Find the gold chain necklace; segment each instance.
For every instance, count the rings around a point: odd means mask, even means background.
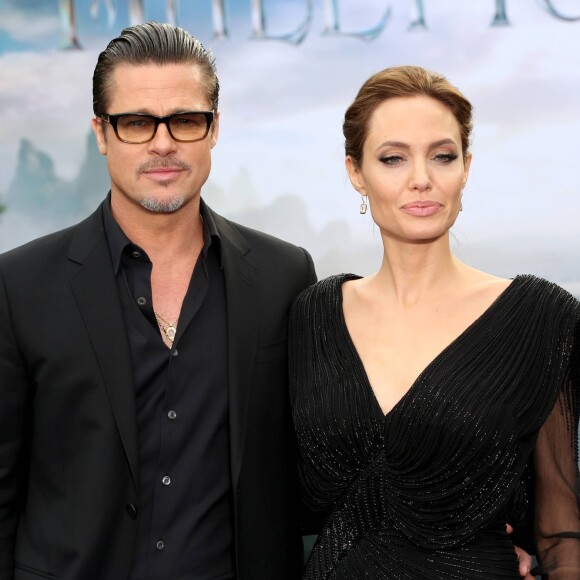
[[[155,311],[154,312],[155,318],[160,329],[170,342],[173,343],[177,331],[176,327],[177,321],[175,323],[169,322],[162,317]],[[203,217],[200,212],[199,216],[203,225],[204,222]],[[202,233],[202,248],[203,246],[203,231]]]
[[[154,311],[154,314],[158,325],[161,330],[165,335],[169,341],[173,343],[177,331],[176,328],[177,320],[175,323],[169,322],[162,318],[158,313]]]

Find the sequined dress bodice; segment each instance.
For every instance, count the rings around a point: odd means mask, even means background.
[[[342,310],[342,283],[355,275],[330,277],[301,294],[292,311],[290,339],[290,379],[294,421],[298,439],[301,481],[306,504],[324,523],[305,570],[305,578],[314,580],[399,579],[462,579],[519,578],[512,541],[505,531],[508,503],[519,486],[538,441],[538,432],[546,426],[546,437],[561,437],[557,443],[566,447],[567,487],[576,486],[576,454],[577,396],[570,368],[575,355],[574,338],[580,313],[578,302],[559,287],[532,276],[519,276],[484,313],[426,367],[409,390],[388,414],[382,413],[346,326]],[[550,523],[574,545],[569,551],[575,559],[580,527],[577,515],[569,521]],[[535,450],[552,467],[552,442]],[[553,556],[561,544],[548,547],[547,556]]]

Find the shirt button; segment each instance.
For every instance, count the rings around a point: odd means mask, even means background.
[[[169,410],[167,414],[167,415],[170,420],[174,420],[177,416],[177,413],[173,410]]]
[[[130,503],[129,502],[126,506],[127,513],[131,519],[136,519],[137,517],[138,512],[137,508],[134,504]]]
[[[157,541],[156,546],[157,550],[161,551],[164,550],[165,546],[165,544],[162,540],[158,540],[160,541]]]
[[[167,475],[163,477],[162,480],[163,485],[168,486],[169,486],[171,482],[171,478]]]
[[[144,306],[147,302],[146,298],[144,297],[140,297],[136,299],[139,306]]]
[[[172,355],[173,357],[177,357],[179,353],[178,352],[177,348],[173,350]]]
[[[133,251],[132,254],[133,258],[137,259],[141,257],[141,253],[138,251]]]

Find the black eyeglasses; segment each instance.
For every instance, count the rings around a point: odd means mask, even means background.
[[[165,124],[171,137],[176,141],[183,142],[193,142],[203,140],[208,134],[214,118],[214,111],[187,111],[162,117],[140,113],[126,113],[109,115],[105,114],[100,116],[103,120],[111,124],[118,139],[124,143],[133,144],[140,144],[148,142],[154,138],[159,124]]]

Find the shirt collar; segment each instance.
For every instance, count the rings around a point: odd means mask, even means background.
[[[104,227],[112,260],[113,268],[116,275],[121,267],[122,256],[124,252],[137,250],[146,257],[146,253],[129,239],[114,218],[112,214],[109,193],[103,205],[103,219]],[[204,232],[204,245],[202,250],[202,254],[205,260],[210,247],[213,247],[217,253],[218,260],[221,268],[223,268],[223,256],[221,238],[212,215],[203,199],[200,199],[200,214],[203,222]]]
[[[212,215],[204,200],[200,197],[200,212],[204,225],[204,257],[207,253],[209,248],[212,243],[217,253],[220,269],[223,269],[223,259],[222,240]]]

